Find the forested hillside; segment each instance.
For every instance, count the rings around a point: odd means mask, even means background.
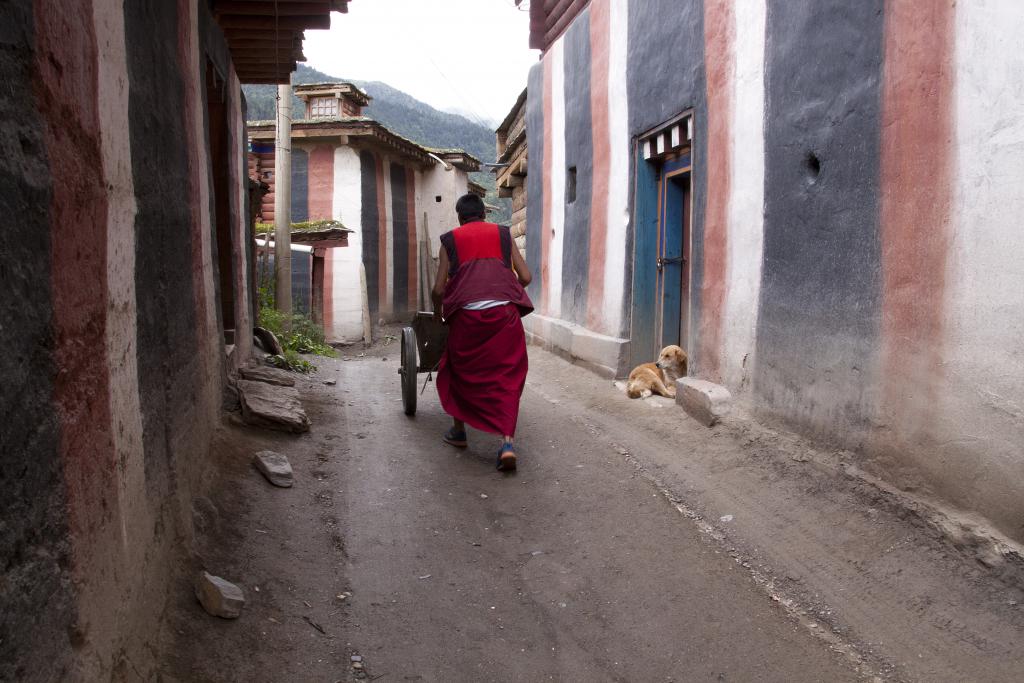
[[[373,98],[363,114],[379,121],[396,133],[425,146],[440,148],[462,148],[482,161],[491,163],[495,155],[495,132],[488,127],[459,115],[440,111],[382,82],[354,80],[328,75],[301,64],[293,76],[293,84],[346,81],[356,84]],[[247,119],[252,120],[274,119],[277,88],[272,85],[243,85],[247,105]],[[488,189],[487,203],[502,207],[503,211],[494,220],[508,220],[510,208],[508,200],[498,199],[495,191],[494,176],[490,171],[472,174],[473,179]],[[299,113],[304,110],[300,100],[293,96],[293,106]]]

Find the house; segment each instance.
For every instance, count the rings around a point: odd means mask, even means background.
[[[499,197],[512,199],[512,211],[510,227],[511,233],[519,249],[525,254],[527,223],[526,217],[527,195],[527,139],[525,122],[527,90],[525,88],[496,131],[496,166],[494,170]]]
[[[208,492],[211,468],[210,449],[231,375],[252,356],[252,240],[245,166],[245,104],[239,84],[286,82],[300,55],[304,29],[329,27],[331,10],[345,10],[348,1],[297,2],[166,0],[63,2],[5,4],[0,136],[7,156],[0,191],[7,227],[0,257],[0,278],[7,292],[0,306],[0,370],[5,386],[0,398],[0,470],[5,489],[0,499],[0,680],[110,680],[158,678],[156,618],[165,611],[172,571],[186,562],[194,537],[193,504]],[[275,17],[275,7],[304,10]]]
[[[329,249],[324,260],[322,321],[329,342],[363,338],[363,320],[360,267],[364,270],[370,320],[401,320],[430,305],[426,274],[438,252],[440,235],[455,225],[455,199],[473,188],[468,174],[479,170],[481,162],[461,149],[430,149],[400,136],[362,113],[371,97],[351,83],[327,83],[295,86],[295,92],[305,105],[304,117],[292,121],[292,222],[336,220],[351,230],[346,248]],[[273,221],[274,121],[254,121],[249,124],[252,154],[250,171],[272,187],[262,206],[261,221]]]
[[[529,76],[525,115],[528,147],[527,260],[536,276],[530,291],[539,313],[526,319],[532,339],[610,376],[621,376],[669,343],[686,348],[695,376],[722,384],[765,419],[855,454],[858,465],[898,486],[932,496],[1019,541],[1024,540],[1024,369],[1019,348],[1024,326],[1024,266],[1019,218],[1023,211],[1024,65],[1019,54],[1005,51],[1024,31],[1024,15],[1015,4],[724,0],[533,0],[530,44],[544,52]]]

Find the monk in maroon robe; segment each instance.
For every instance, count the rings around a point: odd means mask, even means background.
[[[453,424],[443,437],[446,442],[461,449],[467,446],[466,425],[504,437],[497,459],[498,471],[510,471],[516,469],[516,454],[513,442],[528,366],[525,335],[520,318],[532,312],[533,305],[523,287],[532,280],[529,269],[514,244],[508,227],[486,222],[484,202],[476,195],[466,194],[455,204],[461,226],[442,235],[439,269],[432,294],[435,314],[449,326],[447,344],[438,369],[437,387],[442,407],[453,419]]]

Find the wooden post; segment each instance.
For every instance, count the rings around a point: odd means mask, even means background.
[[[290,220],[291,214],[291,128],[292,109],[290,76],[289,83],[278,85],[277,117],[276,124],[274,188],[275,238],[275,294],[276,308],[287,315],[286,326],[290,326],[290,317],[292,313]]]
[[[360,262],[359,268],[360,282],[361,302],[364,345],[368,347],[372,344],[372,324],[370,318],[370,312],[368,302],[368,296],[366,272],[364,264]]]

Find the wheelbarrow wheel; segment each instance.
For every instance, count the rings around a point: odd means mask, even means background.
[[[402,401],[405,414],[411,416],[415,414],[417,405],[416,387],[417,383],[417,346],[415,333],[411,327],[405,327],[402,332],[401,341],[401,367]]]

